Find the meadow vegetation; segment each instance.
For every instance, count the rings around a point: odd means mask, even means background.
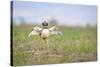
[[[64,63],[79,62],[96,61],[97,59],[97,31],[96,27],[74,27],[62,26],[58,26],[58,27],[62,32],[63,30],[64,35],[63,36],[55,35],[57,36],[53,35],[52,35],[48,37],[48,43],[44,43],[40,36],[34,36],[28,37],[28,34],[33,30],[31,29],[35,26],[33,25],[13,25],[13,37],[12,35],[13,41],[13,64],[16,65],[26,65],[49,64]]]

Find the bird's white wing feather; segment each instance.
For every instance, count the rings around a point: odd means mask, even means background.
[[[50,35],[62,35],[64,34],[60,31],[52,31],[51,30]]]
[[[42,28],[36,26],[36,28],[35,26],[31,32],[30,32],[28,36],[30,37],[32,35],[39,35],[42,29]]]
[[[43,29],[37,26],[32,29],[36,31],[41,31]]]
[[[51,35],[55,34],[56,35],[63,35],[63,33],[61,31],[60,32],[56,26],[52,26],[54,27],[49,28],[50,34]]]
[[[54,26],[50,28],[49,27],[49,31],[54,31],[59,29],[55,26]]]

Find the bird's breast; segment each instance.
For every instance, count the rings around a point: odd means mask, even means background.
[[[49,35],[49,30],[47,29],[43,29],[41,33],[41,37],[48,37]]]

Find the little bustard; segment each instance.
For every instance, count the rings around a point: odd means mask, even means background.
[[[30,37],[32,35],[36,35],[40,36],[43,40],[45,40],[46,43],[46,39],[50,36],[48,35],[54,35],[52,34],[57,35],[62,35],[64,34],[60,31],[58,29],[56,26],[54,26],[50,28],[48,28],[48,24],[45,20],[42,24],[43,28],[37,27],[39,26],[34,27],[32,31],[30,32],[28,36]]]

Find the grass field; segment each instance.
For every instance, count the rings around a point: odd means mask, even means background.
[[[47,64],[64,63],[79,62],[92,61],[96,61],[97,59],[97,32],[96,28],[92,28],[86,27],[88,28],[72,27],[68,27],[60,26],[59,28],[63,31],[64,35],[62,36],[58,36],[60,35],[53,36],[53,35],[48,38],[48,43],[44,43],[42,39],[38,36],[36,36],[28,37],[28,35],[32,30],[33,26],[21,25],[19,26],[13,26],[13,64],[16,65],[32,65],[43,64]]]

